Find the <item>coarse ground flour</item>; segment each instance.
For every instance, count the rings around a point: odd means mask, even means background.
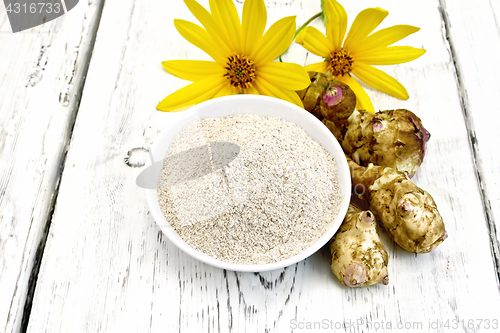
[[[328,228],[339,210],[340,192],[337,182],[335,160],[322,146],[307,135],[304,130],[292,123],[278,118],[250,114],[229,116],[224,118],[207,118],[194,121],[181,130],[169,147],[159,183],[158,194],[161,208],[167,220],[186,243],[209,256],[226,262],[242,264],[264,264],[277,262],[298,254],[313,244]]]

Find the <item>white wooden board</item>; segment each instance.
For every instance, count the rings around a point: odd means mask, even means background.
[[[60,172],[79,100],[92,40],[98,21],[101,1],[82,2],[66,15],[37,27],[13,35],[2,3],[0,7],[0,168],[0,332],[16,332],[20,329],[25,309],[26,297],[32,276],[36,278],[36,262],[43,251],[43,247]]]
[[[459,4],[453,1],[444,1],[443,6],[448,27],[458,75],[461,86],[460,91],[469,132],[469,136],[475,152],[474,156],[485,211],[490,235],[492,239],[491,250],[494,255],[494,263],[497,268],[497,274],[500,279],[500,194],[494,190],[500,185],[500,157],[495,146],[500,139],[500,135],[495,120],[499,119],[497,97],[500,92],[498,81],[500,66],[498,59],[500,52],[500,32],[497,20],[500,16],[500,3],[496,1],[485,1]]]

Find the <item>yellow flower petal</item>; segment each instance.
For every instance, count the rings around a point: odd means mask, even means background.
[[[221,48],[224,53],[228,56],[232,55],[234,52],[232,49],[233,46],[221,25],[213,19],[212,15],[202,6],[198,2],[194,0],[184,0],[185,4],[191,12],[198,20],[203,26],[207,32],[212,38],[217,46]]]
[[[295,16],[290,16],[281,19],[273,24],[267,31],[263,37],[261,38],[259,43],[251,52],[250,58],[254,60],[256,67],[269,62],[285,52],[293,41],[295,32]]]
[[[218,75],[214,76],[209,76],[203,79],[190,84],[183,88],[176,91],[168,96],[159,103],[156,108],[161,111],[179,111],[179,109],[189,106],[197,104],[212,98],[220,92],[228,83],[226,78]]]
[[[344,42],[344,49],[350,52],[355,52],[357,51],[356,47],[361,44],[360,42],[370,34],[383,20],[389,13],[383,9],[376,7],[378,8],[368,8],[360,12],[355,19],[348,33]]]
[[[414,60],[423,55],[426,51],[423,49],[416,48],[408,46],[396,46],[394,47],[389,47],[373,49],[358,53],[353,54],[355,61],[364,63],[372,65],[391,65],[403,63],[408,62]]]
[[[259,94],[274,97],[285,100],[292,103],[297,105],[303,108],[303,105],[301,100],[296,92],[291,90],[280,89],[272,85],[272,84],[261,78],[256,80],[254,85]]]
[[[366,92],[360,84],[352,77],[347,75],[342,77],[336,77],[336,79],[343,82],[349,86],[356,96],[356,109],[361,110],[365,110],[369,112],[374,113],[374,108],[370,98]]]
[[[345,10],[337,1],[333,0],[326,0],[325,3],[326,18],[327,18],[325,23],[326,27],[326,34],[333,48],[330,52],[339,50],[341,47],[346,33],[347,27],[348,18],[347,14]]]
[[[301,90],[306,88],[310,84],[310,80],[309,76],[303,67],[300,65],[293,63],[271,62],[259,68],[257,73],[257,77],[261,78],[270,83],[278,88],[281,88],[289,90]]]
[[[262,37],[265,30],[267,19],[267,14],[265,4],[263,0],[245,0],[243,8],[242,23],[243,51],[244,54],[249,54],[254,47]]]
[[[326,74],[328,71],[328,66],[327,62],[323,62],[325,61],[321,62],[315,63],[305,66],[305,70],[309,72],[310,71],[314,71],[324,73]]]
[[[333,46],[329,40],[319,30],[314,27],[306,27],[300,32],[295,41],[298,44],[302,46],[307,50],[312,53],[321,57],[325,58],[329,57],[330,53],[334,50]]]
[[[420,30],[420,28],[408,25],[398,25],[383,29],[373,33],[364,39],[360,44],[356,46],[356,52],[361,52],[372,49],[377,48],[385,47],[390,45]]]
[[[241,44],[242,29],[240,19],[236,8],[232,0],[210,0],[209,4],[211,12],[216,22],[220,22],[226,34],[229,38],[228,42],[232,43],[235,54],[242,54],[243,49]]]
[[[404,86],[395,79],[382,71],[375,68],[369,65],[362,63],[355,63],[352,72],[354,75],[362,81],[380,91],[397,98],[405,100],[409,98],[409,96]]]
[[[227,56],[223,53],[221,49],[217,47],[212,40],[206,30],[191,22],[179,19],[175,19],[174,24],[179,33],[187,40],[191,43],[205,52],[210,56],[216,61],[224,65],[227,61]]]
[[[238,94],[238,90],[229,84],[223,84],[222,87],[213,98],[215,98],[232,95]]]
[[[245,90],[245,94],[248,94],[259,95],[259,93],[255,87],[256,86],[252,86],[250,87]]]
[[[224,69],[218,64],[214,62],[210,61],[179,60],[163,61],[162,66],[170,73],[180,78],[191,81],[197,81],[202,79],[208,76],[218,75],[222,76],[224,73]]]

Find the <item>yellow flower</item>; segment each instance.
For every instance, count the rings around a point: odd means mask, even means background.
[[[418,31],[419,28],[407,25],[398,25],[383,29],[370,34],[389,13],[381,8],[368,8],[359,13],[346,36],[347,26],[347,14],[344,8],[335,0],[325,0],[326,23],[326,36],[314,27],[308,27],[301,31],[297,37],[296,42],[312,53],[325,58],[324,62],[317,63],[306,66],[306,70],[329,73],[337,79],[349,85],[356,95],[357,99],[356,108],[374,112],[373,106],[369,97],[360,84],[353,78],[351,74],[367,84],[387,94],[400,99],[408,99],[409,95],[403,85],[395,79],[372,65],[392,65],[411,61],[424,54],[426,50],[405,46],[388,46]]]
[[[276,22],[264,34],[267,18],[266,8],[263,0],[245,0],[241,23],[235,6],[232,0],[210,0],[210,12],[194,0],[183,0],[187,6],[205,29],[189,21],[174,19],[174,24],[179,33],[188,41],[207,53],[214,61],[175,60],[162,62],[163,67],[172,74],[186,80],[194,82],[168,96],[158,104],[157,109],[163,111],[173,111],[217,97],[242,93],[266,95],[279,98],[302,106],[302,102],[295,91],[306,88],[310,82],[308,74],[302,66],[297,64],[276,62],[271,61],[287,50],[294,38],[295,28],[295,17],[286,17]]]

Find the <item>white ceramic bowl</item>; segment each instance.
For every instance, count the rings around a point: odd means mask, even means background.
[[[179,236],[168,222],[162,212],[159,204],[156,186],[146,186],[146,198],[151,214],[162,231],[176,246],[191,256],[210,265],[229,270],[236,271],[258,272],[282,268],[293,264],[308,257],[317,251],[331,239],[340,226],[348,208],[351,194],[351,184],[349,171],[345,156],[338,142],[328,129],[317,119],[307,111],[291,103],[275,98],[257,95],[237,95],[218,98],[201,103],[184,112],[183,116],[162,131],[157,138],[151,148],[150,160],[146,165],[148,172],[143,174],[147,177],[145,181],[156,185],[161,173],[161,162],[166,155],[171,142],[186,125],[200,118],[218,118],[230,115],[245,114],[256,114],[281,118],[294,123],[300,127],[312,138],[318,142],[334,157],[337,164],[337,178],[341,193],[341,201],[338,214],[326,233],[311,246],[301,253],[287,259],[273,263],[257,265],[250,265],[230,263],[219,260],[206,255],[196,250],[189,245]]]

